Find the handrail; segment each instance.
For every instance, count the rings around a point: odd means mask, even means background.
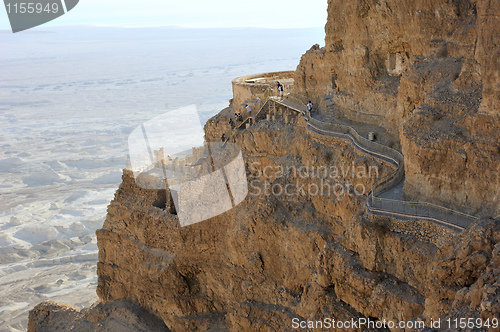
[[[364,142],[362,143],[366,145],[370,146],[377,150],[381,151],[381,154],[385,153],[386,155],[383,157],[389,157],[394,163],[399,164],[404,164],[404,158],[402,154],[398,151],[376,142],[371,141],[367,139],[362,136],[354,129],[352,127],[340,124],[328,123],[328,124],[310,117],[309,124],[314,123],[320,126],[325,126],[334,130],[335,131],[350,135],[354,137],[358,143]]]
[[[285,106],[287,108],[297,112],[303,115],[305,115],[305,112],[306,106],[300,103],[298,103],[288,100],[288,98],[280,99],[276,99],[278,98],[274,97],[273,101],[278,104]],[[286,101],[289,101],[297,105],[299,107],[296,107],[292,105],[286,104],[285,100]],[[300,109],[301,105],[304,109]]]
[[[307,98],[299,94],[295,93],[291,92],[293,93],[288,93],[290,94],[286,97],[288,98],[292,98],[299,101],[299,103],[305,106],[307,103]]]
[[[267,90],[263,96],[263,100],[262,104],[254,118],[257,119],[257,118],[260,114],[264,108],[271,97],[271,92],[268,88]],[[235,129],[241,129],[251,116],[248,116],[237,126],[236,125]]]
[[[373,184],[370,196],[371,199],[367,200],[367,209],[369,213],[377,212],[385,214],[416,218],[421,218],[440,223],[450,225],[455,228],[463,230],[469,226],[472,221],[480,219],[479,218],[457,211],[430,203],[424,202],[415,202],[386,199],[377,196],[399,184],[404,179],[404,158],[402,154],[395,150],[380,144],[368,140],[358,134],[356,130],[349,126],[337,124],[326,124],[318,120],[311,118],[307,126],[321,132],[329,133],[336,137],[346,138],[351,141],[355,147],[364,152],[386,161],[389,160],[397,167],[396,171],[388,177]],[[382,207],[383,202],[391,202],[392,209]],[[415,206],[415,214],[410,210],[406,213],[406,206]],[[396,211],[393,204],[396,203],[396,207],[402,207],[403,211]],[[436,216],[430,216],[431,208],[435,210]],[[418,212],[418,206],[421,210],[427,211],[427,215]],[[317,127],[326,125],[330,130],[319,128]],[[455,216],[453,221],[450,220],[449,216]],[[465,224],[458,218],[465,219]],[[440,212],[445,218],[440,218]],[[377,209],[376,205],[380,206]]]
[[[395,152],[393,156],[385,155],[376,151],[375,148],[380,148],[386,146],[367,140],[362,137],[352,128],[344,125],[334,124],[328,124],[332,127],[337,129],[334,136],[349,140],[354,144],[354,146],[363,152],[382,160],[387,161],[396,166],[396,171],[390,176],[375,183],[372,189],[372,194],[379,186],[382,189],[377,190],[377,195],[378,194],[393,187],[394,185],[399,183],[404,175],[404,163],[403,156],[396,151],[391,149],[391,152]],[[332,133],[332,131],[319,128],[315,125],[309,123],[309,126],[319,131],[328,133]],[[366,147],[363,146],[361,142],[365,143]],[[372,149],[368,148],[372,144]],[[315,119],[319,124],[321,122]]]
[[[443,224],[447,226],[449,226],[460,231],[461,231],[465,228],[464,227],[456,225],[447,221],[445,221],[429,216],[416,216],[404,213],[389,211],[375,208],[371,207],[367,207],[367,211],[373,214],[377,213],[378,212],[384,215],[388,215],[400,217],[405,218],[417,219],[422,220],[426,220],[439,224]]]
[[[404,157],[399,151],[369,140],[360,135],[355,129],[349,126],[336,123],[326,123],[313,118],[309,118],[307,128],[312,131],[320,135],[326,135],[340,138],[348,140],[359,150],[391,164],[396,167],[395,171],[385,178],[373,183],[369,198],[366,203],[367,211],[373,214],[377,212],[382,214],[409,218],[430,220],[439,224],[444,224],[462,230],[468,227],[470,223],[479,218],[457,211],[441,206],[424,202],[414,202],[381,198],[379,195],[393,188],[403,181],[405,176]],[[269,102],[278,103],[303,114],[303,111],[285,103],[286,100],[296,104],[299,106],[306,107],[301,99],[289,93],[284,98],[280,100],[272,96],[272,92],[269,88],[264,95],[262,104],[259,110],[255,116],[255,121]],[[251,117],[247,117],[236,129],[240,129]],[[384,202],[390,204],[392,209],[382,207]],[[406,212],[406,207],[415,207],[415,213],[412,213],[410,208]],[[427,215],[417,212],[421,210],[427,211]],[[431,217],[430,213],[432,208],[436,215]],[[449,221],[449,216],[455,216],[454,221]],[[223,145],[230,141],[228,137]],[[465,217],[465,226],[461,222]],[[396,211],[398,207],[404,211]],[[440,214],[446,218],[440,217]]]
[[[465,213],[448,208],[431,203],[427,202],[421,202],[401,201],[408,204],[409,205],[423,205],[431,207],[459,215],[466,217],[473,217]],[[384,202],[382,201],[391,202],[399,202],[399,200],[390,199],[384,198],[377,198],[379,201]]]
[[[285,99],[290,101],[301,106],[305,109],[307,109],[306,103],[305,105],[303,102],[303,101],[296,97],[295,97],[290,93],[286,95],[285,94],[284,99]],[[302,112],[304,111],[302,110],[297,110]]]
[[[262,104],[258,112],[256,113],[255,118],[256,120],[261,113],[268,102],[271,96],[270,88],[269,90],[268,88],[264,95],[262,100],[263,100]]]
[[[239,129],[248,121],[250,117],[248,117],[244,119],[239,125],[235,127],[235,129]]]
[[[262,100],[264,100],[259,110],[255,116],[255,119],[258,119],[257,118],[263,110],[266,105],[270,99],[271,97],[271,90],[267,88],[266,92],[265,92]],[[248,117],[242,121],[239,125],[235,126],[234,130],[235,129],[241,129],[246,123],[250,117]],[[228,137],[226,137],[225,141],[223,142],[223,146],[224,148],[230,138]],[[230,136],[234,136],[234,131],[233,134]]]

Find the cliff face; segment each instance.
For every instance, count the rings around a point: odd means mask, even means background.
[[[138,187],[131,172],[124,171],[122,183],[109,207],[105,225],[98,232],[99,259],[97,292],[102,302],[101,306],[82,313],[54,304],[40,304],[30,315],[30,331],[67,331],[72,326],[109,326],[110,321],[126,325],[139,319],[122,307],[124,302],[137,304],[160,318],[171,331],[205,331],[209,330],[248,331],[292,331],[292,320],[321,320],[328,318],[345,321],[360,318],[400,321],[414,318],[431,320],[440,317],[471,317],[494,318],[500,313],[499,261],[500,223],[485,220],[460,235],[426,222],[408,222],[365,216],[364,202],[373,178],[345,175],[337,181],[366,187],[366,194],[337,196],[315,195],[309,190],[291,195],[265,193],[263,184],[268,183],[275,187],[320,185],[321,178],[313,175],[316,170],[309,168],[309,176],[279,176],[277,170],[282,166],[298,169],[309,166],[378,167],[377,176],[383,178],[391,171],[391,167],[359,153],[346,141],[308,133],[302,124],[286,125],[282,122],[260,122],[255,126],[237,134],[233,140],[242,148],[247,165],[250,193],[245,201],[230,211],[204,222],[181,228],[177,216],[171,213],[165,191],[147,190]],[[371,330],[364,327],[355,330]]]
[[[138,303],[163,319],[173,331],[204,330],[214,326],[224,326],[232,331],[253,330],[290,329],[292,318],[314,316],[318,310],[328,310],[333,317],[348,319],[362,315],[335,297],[335,293],[319,286],[316,281],[318,258],[326,243],[332,242],[345,228],[341,220],[351,220],[363,208],[361,200],[344,197],[339,200],[323,197],[308,197],[308,192],[289,196],[265,194],[264,184],[268,181],[274,184],[281,183],[282,188],[299,180],[306,186],[318,179],[304,178],[274,178],[279,165],[298,167],[309,165],[329,165],[325,159],[334,164],[341,161],[347,166],[375,165],[380,167],[379,175],[384,176],[389,168],[359,155],[348,145],[339,150],[334,141],[325,146],[306,134],[303,128],[294,129],[290,125],[274,124],[272,129],[267,129],[264,123],[237,136],[236,141],[243,149],[248,165],[251,193],[243,203],[225,214],[182,229],[176,217],[155,206],[158,199],[158,192],[138,189],[130,172],[124,172],[123,182],[108,210],[108,215],[103,229],[98,231],[99,259],[98,272],[99,276],[98,295],[106,302],[122,298]],[[370,178],[353,179],[353,184],[365,184],[369,190]],[[417,258],[424,265],[425,257]],[[271,179],[264,175],[265,168]]]
[[[401,1],[355,0],[349,1],[329,0],[325,42],[325,48],[313,47],[303,58],[296,74],[296,80],[302,93],[318,98],[333,92],[341,94],[336,100],[340,108],[345,107],[347,112],[366,111],[375,115],[379,112],[397,112],[402,115],[416,105],[405,98],[397,99],[408,95],[406,89],[399,89],[407,78],[406,73],[411,73],[428,62],[427,67],[440,65],[444,59],[460,61],[457,73],[453,73],[440,84],[455,82],[457,86],[468,85],[478,90],[476,96],[474,112],[481,105],[481,113],[499,116],[499,85],[498,78],[500,69],[498,40],[500,34],[498,21],[499,5],[498,1],[480,0],[445,1],[405,0]],[[385,95],[395,103],[392,110],[377,104],[369,108],[366,98],[379,101]],[[439,86],[432,84],[421,91],[425,95]],[[357,105],[357,109],[349,109],[346,104]],[[394,120],[405,117],[392,116]]]
[[[314,100],[322,113],[348,118],[352,121],[375,124],[388,130],[400,138],[407,165],[405,195],[414,200],[437,201],[461,210],[493,216],[500,214],[500,182],[500,102],[500,62],[500,26],[499,22],[500,2],[487,0],[439,1],[359,0],[347,1],[329,0],[325,48],[314,47],[302,57],[295,76],[298,92]],[[325,104],[324,95],[329,97]]]
[[[429,322],[441,318],[494,318],[500,316],[500,220],[484,218],[460,234],[423,221],[404,221],[367,215],[364,204],[373,182],[393,171],[390,165],[360,153],[347,141],[315,134],[306,130],[303,121],[287,124],[280,120],[260,122],[248,129],[235,132],[230,141],[241,147],[246,165],[250,194],[239,206],[212,219],[182,228],[165,190],[146,190],[138,187],[131,172],[125,171],[102,229],[97,231],[99,254],[97,292],[103,304],[82,313],[54,304],[40,304],[30,315],[30,331],[66,331],[68,324],[56,327],[53,317],[74,317],[82,327],[89,322],[109,324],[108,316],[120,321],[136,312],[115,310],[125,303],[133,303],[158,317],[171,331],[293,331],[293,319],[317,321],[327,318],[345,321],[360,318],[399,321],[413,319]],[[406,177],[404,195],[412,199],[429,201],[488,216],[498,216],[500,184],[500,133],[498,101],[498,1],[330,0],[325,48],[315,46],[304,55],[296,72],[295,83],[298,92],[313,100],[322,113],[353,121],[379,125],[399,138],[405,159]],[[332,166],[342,170],[334,181],[344,185],[342,194],[317,193],[325,186],[317,169]],[[206,123],[205,133],[208,140],[219,141],[223,132],[230,131],[226,110]],[[356,170],[373,168],[377,171],[369,176],[358,176]],[[280,167],[293,172],[280,173]],[[292,173],[303,167],[305,173]],[[283,191],[292,187],[291,195]]]

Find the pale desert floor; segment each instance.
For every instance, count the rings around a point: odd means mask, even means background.
[[[0,209],[0,331],[24,331],[27,325],[28,311],[36,304],[47,299],[75,306],[87,306],[95,301],[97,251],[95,230],[101,227],[106,214],[106,208],[119,184],[127,150],[127,137],[135,127],[156,116],[183,106],[195,104],[203,121],[227,106],[231,95],[231,79],[253,73],[295,69],[302,53],[316,43],[322,43],[323,29],[283,30],[239,29],[235,30],[212,29],[208,30],[164,28],[132,29],[76,27],[46,29],[40,28],[15,35],[7,31],[0,31]]]

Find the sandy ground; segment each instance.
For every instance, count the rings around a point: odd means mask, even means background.
[[[0,33],[0,67],[2,71],[0,88],[0,331],[24,331],[27,325],[28,311],[41,301],[52,300],[75,306],[88,306],[98,299],[95,293],[97,252],[95,230],[101,227],[106,214],[106,208],[120,182],[121,170],[125,167],[128,135],[140,124],[168,111],[195,103],[203,122],[228,105],[231,94],[231,79],[250,73],[294,69],[303,51],[323,38],[323,29],[273,31],[257,30],[212,30],[81,28],[74,28],[39,29],[21,34]]]

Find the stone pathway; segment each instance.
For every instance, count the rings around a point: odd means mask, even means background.
[[[388,188],[376,195],[372,194],[367,201],[367,211],[373,214],[392,217],[402,220],[427,220],[456,231],[461,231],[468,227],[471,223],[477,220],[477,218],[469,215],[440,206],[423,202],[409,202],[402,199],[405,178],[403,176],[400,181],[394,185],[386,185]],[[387,161],[390,156],[380,157],[383,152],[370,149],[370,145],[361,146],[359,140],[350,135],[340,131],[335,132],[335,127],[349,127],[359,134],[359,131],[366,133],[369,131],[380,132],[384,132],[380,127],[364,124],[360,125],[351,123],[345,120],[339,120],[330,116],[327,120],[323,117],[313,114],[313,120],[315,120],[315,124],[321,123],[325,124],[325,128],[320,130],[309,122],[308,129],[323,135],[342,138],[350,141],[359,150],[382,160]],[[401,160],[401,165],[397,167],[404,171],[404,162]],[[327,129],[329,123],[331,126]],[[383,137],[389,135],[380,135]],[[378,146],[371,143],[371,145]]]
[[[313,112],[312,117],[309,121],[307,129],[321,135],[341,138],[350,141],[354,147],[362,152],[384,161],[389,162],[397,168],[396,172],[386,182],[376,184],[375,194],[371,194],[366,203],[367,211],[372,214],[392,217],[401,220],[427,220],[456,231],[461,231],[468,227],[471,223],[477,220],[477,218],[454,210],[424,202],[410,202],[402,200],[402,194],[404,186],[404,161],[401,152],[392,148],[395,144],[395,139],[385,130],[377,126],[363,123],[354,123],[345,119],[338,118],[331,115],[323,116]],[[284,106],[302,114],[306,114],[307,110],[306,106],[297,99],[290,96],[282,97],[269,97],[268,102]],[[369,132],[377,133],[377,142],[372,142],[367,139]]]

